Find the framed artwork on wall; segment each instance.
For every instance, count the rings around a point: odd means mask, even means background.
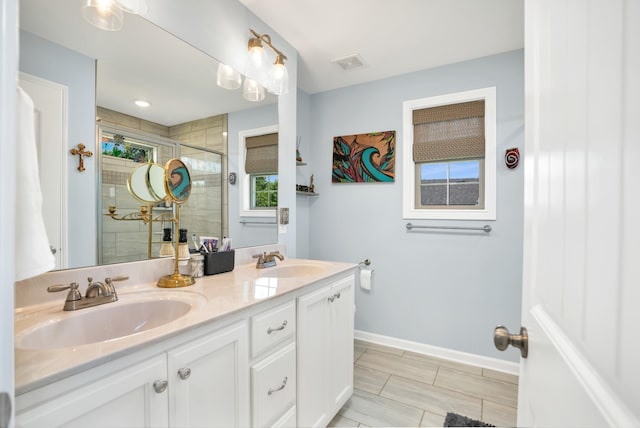
[[[376,132],[369,133],[334,137],[333,144],[333,158],[332,183],[379,182],[394,182],[395,176],[396,130],[392,131]]]

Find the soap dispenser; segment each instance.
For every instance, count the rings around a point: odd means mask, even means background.
[[[159,253],[159,257],[173,257],[175,254],[175,250],[173,246],[172,232],[172,228],[163,228],[163,241],[160,248]]]
[[[181,228],[179,231],[178,257],[180,262],[179,264],[183,266],[188,264],[188,260],[190,259],[190,255],[188,245],[187,233],[187,229]]]

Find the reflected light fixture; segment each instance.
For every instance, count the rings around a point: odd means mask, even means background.
[[[144,14],[148,12],[150,0],[82,0],[82,4],[81,8],[82,14],[86,21],[101,29],[109,31],[118,31],[123,28],[124,12],[135,14]]]
[[[234,90],[239,88],[241,85],[241,76],[239,72],[235,70],[231,67],[227,65],[220,63],[218,67],[217,73],[217,77],[216,81],[217,85],[226,89]]]
[[[265,89],[276,96],[288,93],[289,79],[285,63],[287,59],[286,55],[274,47],[268,34],[259,34],[252,29],[248,29],[252,35],[248,42],[248,53],[245,70],[246,77],[243,88],[243,95],[245,99],[252,101],[262,101],[265,97]],[[241,77],[239,73],[227,65],[219,64],[217,75],[217,85],[229,89],[237,89],[241,83]],[[267,72],[266,67],[266,54],[263,45],[267,45],[276,55],[275,61]]]
[[[246,100],[250,101],[254,101],[256,102],[261,101],[265,99],[265,91],[264,87],[254,80],[250,78],[246,77],[245,80],[243,90],[243,96]]]
[[[121,29],[123,25],[123,10],[116,4],[114,0],[83,0],[81,8],[83,17],[91,24],[101,29],[108,31],[117,31]]]
[[[145,108],[150,107],[151,103],[148,101],[140,99],[134,101],[134,104],[138,106],[138,107]]]

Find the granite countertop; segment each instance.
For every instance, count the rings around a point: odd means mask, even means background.
[[[198,326],[221,320],[230,315],[264,302],[290,293],[334,275],[347,272],[355,268],[356,264],[300,259],[287,259],[278,262],[278,267],[256,269],[254,263],[237,266],[232,272],[198,278],[195,285],[174,289],[158,288],[155,282],[138,284],[115,283],[119,299],[115,302],[70,312],[62,311],[65,293],[58,301],[42,303],[16,309],[15,324],[16,338],[15,361],[15,374],[16,394],[21,394],[138,350],[144,346],[159,342]],[[59,319],[82,316],[90,311],[109,310],[115,305],[124,305],[143,300],[181,300],[191,305],[191,310],[184,315],[166,324],[128,336],[110,340],[74,346],[70,345],[54,349],[24,349],[21,344],[25,333]],[[304,275],[298,276],[300,268],[304,271]]]

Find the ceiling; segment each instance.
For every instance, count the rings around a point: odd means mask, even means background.
[[[334,89],[522,48],[524,44],[524,0],[270,0],[239,0],[249,9],[298,50],[298,87],[310,94]],[[331,61],[358,53],[363,60],[364,66],[346,71]]]
[[[137,15],[125,14],[123,30],[113,32],[97,29],[82,19],[79,0],[20,0],[20,27],[38,36],[97,60],[97,80],[96,95],[97,105],[167,126],[171,126],[211,116],[258,107],[277,102],[277,97],[268,93],[265,100],[259,103],[250,102],[243,99],[241,90],[230,91],[216,86],[217,61],[195,48]],[[143,110],[132,103],[136,98],[151,101],[151,106]]]
[[[239,0],[298,50],[298,87],[311,94],[503,52],[523,47],[523,0]],[[107,32],[96,29],[82,19],[78,0],[20,0],[21,28],[88,56],[97,59],[97,97],[98,105],[168,126],[227,112],[232,112],[276,102],[278,98],[268,94],[266,101],[258,104],[245,101],[239,91],[228,91],[215,85],[217,61],[137,16],[126,14],[123,31]],[[364,62],[362,67],[345,71],[331,61],[358,53]],[[135,98],[148,99],[153,105],[143,111],[131,103]]]

